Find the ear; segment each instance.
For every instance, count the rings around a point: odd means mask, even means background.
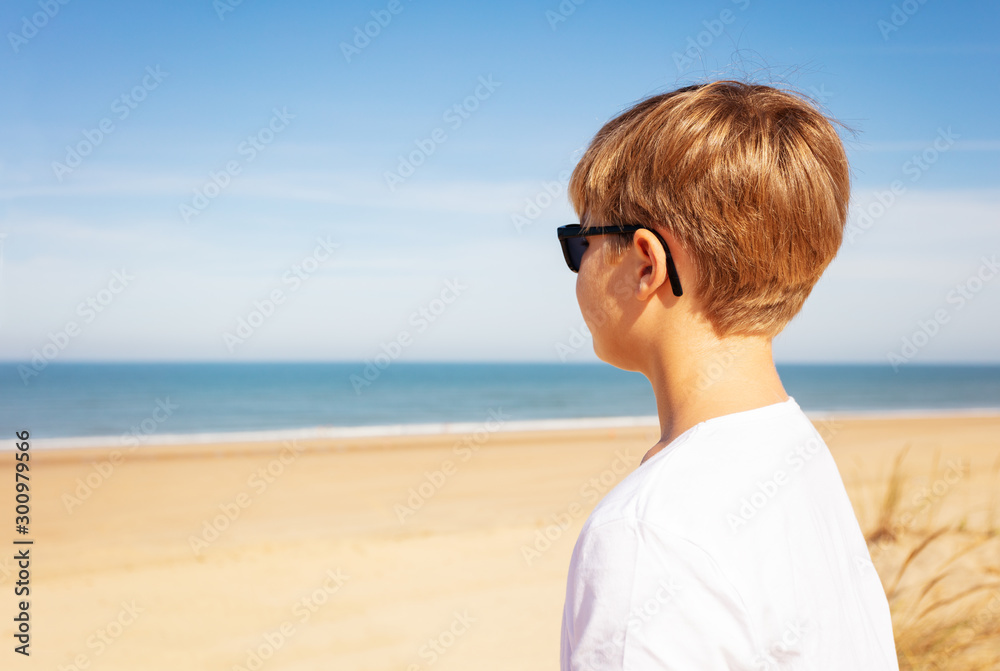
[[[633,244],[631,248],[635,259],[634,276],[635,296],[640,300],[648,300],[662,287],[666,284],[669,291],[669,283],[666,262],[666,253],[661,243],[650,230],[640,229],[633,234]]]

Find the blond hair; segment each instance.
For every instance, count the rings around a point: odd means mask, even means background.
[[[796,314],[841,245],[850,194],[849,170],[844,148],[832,124],[838,122],[821,114],[804,96],[763,85],[734,81],[716,81],[646,98],[605,124],[594,138],[573,173],[569,185],[570,200],[584,225],[643,224],[669,231],[692,256],[698,272],[697,286],[691,287],[704,305],[705,315],[719,335],[777,335]],[[621,244],[626,247],[632,236],[627,234]]]

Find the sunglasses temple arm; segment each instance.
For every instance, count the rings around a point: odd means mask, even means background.
[[[664,250],[666,258],[668,278],[670,280],[672,292],[675,297],[681,297],[683,293],[678,273],[668,245],[661,235],[653,229],[650,229],[660,242]]]
[[[676,267],[669,250],[667,252],[667,271],[674,297],[681,297],[683,293]]]

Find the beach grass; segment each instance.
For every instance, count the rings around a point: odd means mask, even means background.
[[[942,521],[934,518],[953,487],[961,480],[960,473],[949,473],[940,467],[937,458],[927,483],[920,484],[904,477],[902,467],[909,450],[909,444],[897,452],[875,523],[865,534],[873,562],[883,582],[891,611],[898,660],[901,671],[948,670],[976,671],[1000,668],[1000,531],[997,527],[997,499],[999,458],[992,469],[992,493],[984,509],[964,509]],[[915,508],[902,505],[907,500],[918,504]]]

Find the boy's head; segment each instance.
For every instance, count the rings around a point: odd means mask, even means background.
[[[831,121],[801,97],[768,86],[732,81],[717,81],[647,98],[603,125],[572,174],[568,193],[583,226],[646,225],[669,234],[684,250],[695,268],[696,280],[684,283],[685,295],[693,293],[718,337],[741,335],[774,337],[797,312],[840,246],[848,209],[850,181],[845,151]],[[629,249],[633,234],[609,236],[605,246],[614,257]]]

